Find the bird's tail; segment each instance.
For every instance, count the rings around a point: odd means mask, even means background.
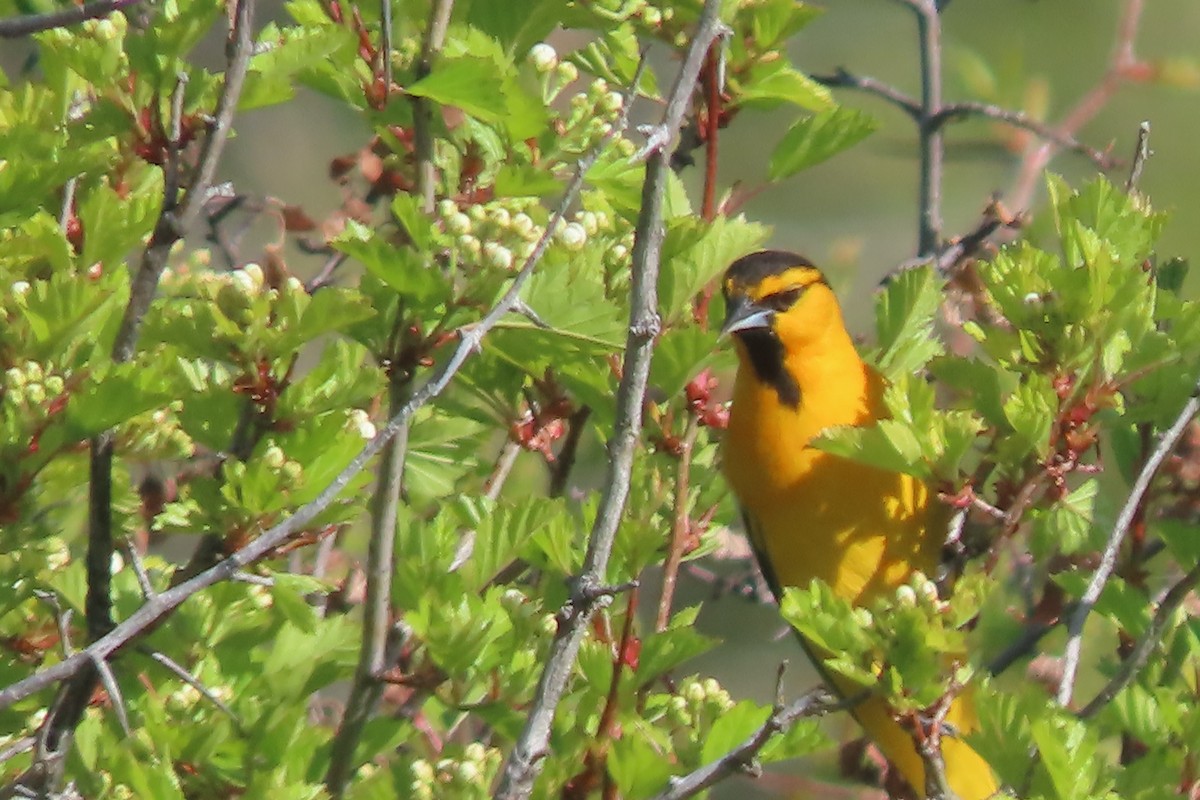
[[[960,800],[985,800],[997,792],[998,787],[988,764],[960,736],[977,729],[978,723],[969,691],[953,701],[945,720],[947,728],[955,734],[944,733],[940,742],[948,786]],[[882,752],[921,797],[925,796],[925,767],[911,733],[894,720],[892,711],[882,697],[871,695],[850,709],[851,713]],[[861,687],[828,675],[827,680],[844,696],[853,696]]]

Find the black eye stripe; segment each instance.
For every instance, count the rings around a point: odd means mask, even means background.
[[[799,298],[807,287],[806,286],[793,288],[771,294],[765,297],[761,300],[761,304],[776,311],[785,311],[791,307]]]

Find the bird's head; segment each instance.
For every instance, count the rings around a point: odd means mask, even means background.
[[[726,316],[722,329],[723,334],[735,336],[751,353],[758,347],[780,347],[787,352],[795,352],[834,326],[841,326],[841,316],[837,301],[819,269],[802,256],[784,251],[760,251],[740,258],[731,265],[724,276],[722,287],[726,305]]]

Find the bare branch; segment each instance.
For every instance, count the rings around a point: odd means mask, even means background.
[[[433,157],[432,111],[428,99],[413,96],[414,134],[414,152],[417,168],[417,190],[425,212],[430,215],[434,210],[435,168]],[[434,0],[422,45],[421,54],[414,74],[418,80],[430,74],[434,61],[443,46],[453,6],[453,0]]]
[[[1057,702],[1064,707],[1071,703],[1075,681],[1080,664],[1084,624],[1116,566],[1117,556],[1150,483],[1200,408],[1200,383],[1198,383],[1173,424],[1162,436],[1140,471],[1110,534],[1099,565],[1068,622],[1068,636],[1063,667],[1063,678],[1056,697]]]
[[[74,25],[87,20],[105,17],[114,11],[122,10],[140,4],[141,0],[95,0],[91,2],[78,6],[73,6],[43,14],[31,14],[12,17],[0,20],[0,39],[8,39],[23,38],[42,31]]]
[[[939,128],[952,121],[973,116],[977,116],[1003,123],[1031,132],[1040,138],[1062,148],[1076,152],[1088,158],[1099,169],[1103,171],[1111,169],[1116,163],[1111,154],[1097,149],[1077,140],[1074,136],[1059,130],[1018,110],[1007,109],[994,104],[971,101],[946,104],[930,121],[930,125]]]
[[[1076,715],[1083,719],[1092,717],[1109,703],[1130,683],[1145,664],[1150,654],[1160,641],[1168,628],[1172,617],[1200,581],[1200,564],[1197,564],[1182,578],[1174,584],[1161,601],[1150,624],[1127,657],[1123,660],[1117,672],[1101,690]]]
[[[941,19],[935,0],[904,0],[916,13],[918,24],[921,79],[921,114],[918,129],[920,155],[919,188],[918,256],[932,256],[940,249],[942,230],[941,197],[944,151],[942,135],[937,125],[930,124],[942,105],[941,42]]]
[[[693,40],[669,98],[662,121],[657,126],[651,126],[647,132],[648,139],[644,146],[632,157],[634,161],[644,161],[654,152],[661,152],[678,133],[688,106],[708,48],[717,37],[731,34],[728,28],[716,18],[708,19],[708,3],[698,22],[696,36]],[[705,47],[697,49],[696,44],[703,36]],[[635,92],[640,78],[634,80]]]
[[[485,483],[485,497],[491,500],[497,499],[521,451],[521,445],[511,439],[506,439],[492,472]]]
[[[195,689],[207,700],[230,718],[239,733],[243,730],[240,720],[227,704],[188,670],[169,657],[162,653],[146,647],[139,647],[138,651],[142,653],[173,674],[185,683]]]
[[[362,619],[362,638],[359,657],[341,722],[332,742],[330,760],[325,782],[330,795],[335,799],[343,796],[356,767],[353,758],[363,730],[382,694],[383,686],[379,678],[385,667],[385,652],[391,620],[391,590],[394,571],[394,547],[397,517],[401,494],[409,426],[404,425],[383,449],[375,491],[371,533],[368,545],[365,594]],[[404,403],[408,382],[400,384],[394,376],[389,387],[391,413],[395,414]]]
[[[608,467],[581,574],[573,582],[571,598],[559,614],[560,621],[523,728],[502,767],[495,800],[516,800],[530,796],[546,750],[555,714],[584,637],[598,605],[586,595],[602,582],[628,495],[632,467],[641,428],[643,407],[653,347],[661,325],[657,310],[657,289],[660,251],[663,234],[663,196],[670,169],[664,147],[677,134],[707,51],[719,29],[719,0],[706,0],[685,59],[670,93],[662,123],[654,129],[641,155],[648,156],[633,250],[630,320],[616,402],[615,424],[608,445]],[[634,92],[639,82],[644,59],[633,81]]]
[[[775,734],[786,730],[799,720],[824,715],[836,707],[835,698],[823,687],[808,693],[786,707],[778,700],[772,714],[760,727],[744,741],[717,760],[685,776],[672,779],[667,789],[654,796],[651,800],[684,800],[706,790],[730,775],[745,771],[753,764],[754,760]]]
[[[857,76],[840,67],[834,73],[827,75],[812,75],[812,79],[830,88],[850,88],[879,97],[908,114],[913,119],[919,121],[922,111],[920,102],[883,81],[867,76]]]

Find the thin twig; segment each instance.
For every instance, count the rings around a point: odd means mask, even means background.
[[[381,0],[380,17],[381,34],[380,39],[380,53],[382,57],[382,73],[384,84],[384,91],[382,99],[382,103],[386,106],[390,98],[393,81],[392,50],[393,46],[392,31],[392,0]]]
[[[1173,616],[1200,581],[1200,564],[1196,564],[1185,576],[1175,583],[1163,598],[1150,624],[1108,683],[1076,715],[1082,719],[1091,718],[1115,698],[1137,675],[1165,633]]]
[[[61,231],[66,232],[70,221],[74,214],[74,209],[78,176],[69,179],[64,186],[62,202],[60,206],[59,227]]]
[[[719,19],[707,20],[707,2],[698,22],[697,37],[704,33],[705,46],[697,50],[695,46],[699,38],[693,40],[667,104],[663,119],[659,124],[646,129],[647,141],[631,160],[637,162],[645,160],[654,153],[662,152],[679,131],[685,114],[708,47],[717,37],[731,33]],[[686,86],[686,91],[677,91],[682,86]],[[635,89],[640,78],[633,83]]]
[[[694,35],[669,97],[662,123],[651,131],[650,142],[642,152],[648,156],[632,256],[630,321],[617,397],[613,434],[608,444],[608,467],[581,574],[573,582],[571,598],[558,615],[559,622],[523,728],[502,767],[494,800],[519,800],[529,796],[548,746],[552,724],[591,618],[599,606],[587,597],[604,578],[615,535],[628,497],[632,467],[641,428],[643,406],[654,344],[661,325],[657,310],[657,289],[660,249],[663,236],[663,194],[670,173],[665,148],[678,132],[707,50],[719,30],[719,0],[706,0]],[[632,83],[635,91],[645,62],[644,56]]]
[[[946,717],[949,712],[954,698],[961,690],[962,686],[954,686],[940,699],[932,719],[928,721],[928,730],[923,732],[918,750],[924,767],[925,783],[924,789],[927,800],[959,800],[949,784],[941,743],[942,735]]]
[[[70,657],[75,652],[71,642],[70,627],[70,621],[73,615],[73,608],[63,609],[57,593],[43,590],[34,590],[34,595],[48,605],[54,613],[62,651],[64,657]]]
[[[485,482],[485,497],[491,500],[497,499],[522,449],[520,444],[511,439],[507,439],[501,450],[492,473]]]
[[[240,720],[230,707],[218,696],[189,671],[177,662],[160,652],[140,645],[137,650],[173,674],[198,692],[215,707],[230,718],[235,728],[240,734],[244,732]]]
[[[0,20],[0,39],[12,39],[26,37],[36,33],[56,28],[68,27],[90,19],[97,19],[107,16],[111,13],[138,5],[143,0],[95,0],[89,3],[41,14],[30,14],[12,17]]]
[[[335,800],[343,796],[356,767],[353,758],[363,730],[382,695],[383,687],[379,677],[386,668],[385,653],[391,621],[391,590],[394,571],[394,546],[397,518],[402,488],[404,465],[407,450],[408,428],[405,424],[383,448],[375,490],[371,533],[368,545],[360,652],[353,681],[348,694],[342,719],[331,745],[330,761],[325,782],[328,792]],[[408,385],[393,379],[389,388],[391,414],[397,413],[407,399]]]
[[[36,737],[28,736],[17,739],[7,746],[0,750],[0,765],[12,758],[33,749],[36,745],[37,741]]]
[[[690,479],[691,460],[699,427],[697,415],[689,413],[684,435],[680,441],[680,451],[677,464],[673,501],[673,516],[672,535],[663,569],[662,586],[656,621],[656,631],[664,631],[668,628],[679,569],[688,540]]]
[[[189,77],[188,73],[181,69],[176,74],[175,88],[172,93],[170,105],[171,113],[168,125],[165,162],[163,166],[164,178],[164,209],[173,209],[178,202],[181,166],[179,159],[182,143],[183,108]]]
[[[831,88],[848,88],[864,92],[883,99],[907,114],[914,120],[919,121],[922,111],[920,102],[883,81],[867,76],[858,76],[849,72],[844,68],[839,67],[834,73],[826,75],[815,75],[811,76],[814,81]]]
[[[257,562],[317,518],[367,465],[389,440],[403,428],[415,412],[442,393],[469,358],[477,351],[483,339],[510,311],[548,246],[554,231],[579,193],[586,173],[598,156],[599,148],[581,160],[544,232],[506,292],[479,322],[459,329],[459,343],[452,354],[330,483],[314,499],[243,547],[208,569],[158,595],[154,600],[146,603],[84,651],[0,690],[0,710],[81,671],[93,654],[105,658],[122,648],[173,611],[187,599],[207,587],[238,575],[247,565]]]
[[[1118,554],[1147,489],[1164,461],[1171,452],[1195,415],[1200,409],[1200,382],[1174,422],[1162,436],[1137,477],[1112,530],[1098,566],[1068,623],[1068,637],[1063,666],[1063,676],[1056,698],[1060,705],[1066,707],[1071,703],[1075,681],[1080,664],[1084,624],[1115,568]]]
[[[561,497],[565,490],[571,471],[575,465],[579,444],[585,431],[587,422],[592,410],[584,404],[567,419],[568,429],[551,472],[548,490],[549,497]]]
[[[135,543],[130,536],[126,535],[123,543],[126,556],[133,570],[144,599],[152,599],[156,592],[151,582]]]
[[[1151,154],[1149,146],[1150,124],[1147,120],[1139,123],[1134,155],[1129,175],[1125,185],[1125,193],[1131,193],[1136,187],[1141,177],[1146,162]]]
[[[668,788],[654,796],[651,800],[685,800],[706,790],[730,775],[746,771],[775,734],[786,730],[801,719],[823,716],[836,707],[835,699],[824,687],[809,692],[786,707],[778,698],[771,715],[757,730],[741,743],[715,761],[681,777],[671,779]]]
[[[1115,167],[1115,161],[1111,154],[1097,149],[1079,141],[1073,136],[1032,117],[1022,111],[1009,109],[993,104],[974,101],[964,101],[944,105],[930,121],[931,126],[939,128],[954,120],[973,116],[977,116],[1007,124],[1027,131],[1046,141],[1051,142],[1064,149],[1079,153],[1089,159],[1098,169],[1105,171]]]
[[[1134,49],[1145,0],[1125,0],[1116,33],[1114,51],[1107,69],[1096,85],[1086,92],[1055,128],[1060,136],[1072,136],[1099,113],[1123,84],[1136,76],[1139,62]],[[1044,169],[1060,146],[1054,141],[1044,140],[1023,159],[1020,172],[1008,197],[1014,208],[1028,208],[1035,187]]]

